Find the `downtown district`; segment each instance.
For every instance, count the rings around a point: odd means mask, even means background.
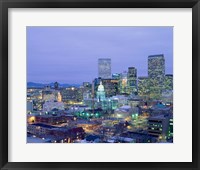
[[[79,86],[74,86],[62,87],[56,82],[52,85],[47,85],[43,87],[27,87],[27,143],[173,143],[173,74],[165,74],[165,59],[163,54],[148,56],[148,77],[138,77],[136,67],[128,67],[126,71],[119,73],[111,73],[111,59],[107,58],[102,58],[98,60],[98,77],[94,78],[92,82],[84,82]]]

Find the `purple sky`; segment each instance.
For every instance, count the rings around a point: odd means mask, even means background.
[[[72,83],[81,84],[85,81],[91,81],[98,76],[98,58],[111,58],[112,73],[120,73],[132,66],[137,68],[138,72],[138,76],[147,76],[147,63],[149,55],[160,54],[164,54],[166,67],[166,74],[173,74],[173,27],[27,27],[27,68],[28,72],[27,77],[28,82],[48,83],[57,81],[60,83]]]

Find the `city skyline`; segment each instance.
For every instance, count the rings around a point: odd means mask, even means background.
[[[37,83],[27,83],[27,143],[118,143],[173,143],[173,52],[173,27],[27,27],[27,55],[28,81],[32,81]]]
[[[95,27],[27,27],[27,70],[28,68],[27,81],[29,82],[48,83],[56,81],[60,83],[81,84],[86,81],[91,82],[94,78],[98,77],[98,58],[111,58],[111,74],[116,73],[121,73],[124,71],[128,71],[128,67],[135,67],[137,70],[138,76],[148,76],[148,56],[160,54],[164,54],[166,69],[165,67],[166,74],[173,74],[173,27]]]

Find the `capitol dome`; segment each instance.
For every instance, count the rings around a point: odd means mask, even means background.
[[[100,82],[100,85],[98,87],[98,91],[100,92],[104,92],[104,85],[103,87],[102,82]]]

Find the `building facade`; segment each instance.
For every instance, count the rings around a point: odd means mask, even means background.
[[[143,97],[147,96],[145,97],[149,96],[149,78],[147,77],[138,77],[138,95]]]
[[[62,101],[67,103],[74,102],[82,102],[83,98],[83,96],[84,88],[79,87],[81,88],[74,87],[70,87],[68,88],[62,89],[61,92],[62,97]]]
[[[102,58],[98,59],[98,77],[101,77],[103,79],[111,78],[111,59],[107,58]]]
[[[122,74],[121,72],[119,83],[119,90],[120,94],[124,94],[124,93],[128,94],[129,92],[128,84],[127,77],[127,73],[125,70]]]
[[[171,74],[166,74],[165,77],[164,85],[166,90],[173,90],[173,75]]]
[[[153,79],[157,79],[160,83],[161,81],[163,82],[165,74],[165,62],[164,55],[162,54],[158,55],[152,55],[148,57],[148,77]]]
[[[151,135],[152,135],[158,138],[158,140],[163,140],[167,139],[169,124],[169,116],[163,115],[157,115],[159,116],[150,117],[148,120],[148,134]]]
[[[132,93],[136,94],[137,92],[137,69],[134,67],[130,67],[128,68],[127,81],[129,82],[127,82],[129,90],[129,93],[132,94]]]
[[[159,98],[164,87],[165,73],[165,61],[163,53],[158,55],[152,55],[148,57],[148,73],[149,81],[150,93],[150,97],[155,99],[159,99]]]
[[[111,97],[117,95],[119,91],[118,87],[118,83],[119,81],[115,79],[102,79],[102,83],[105,89],[106,98],[107,97]]]

